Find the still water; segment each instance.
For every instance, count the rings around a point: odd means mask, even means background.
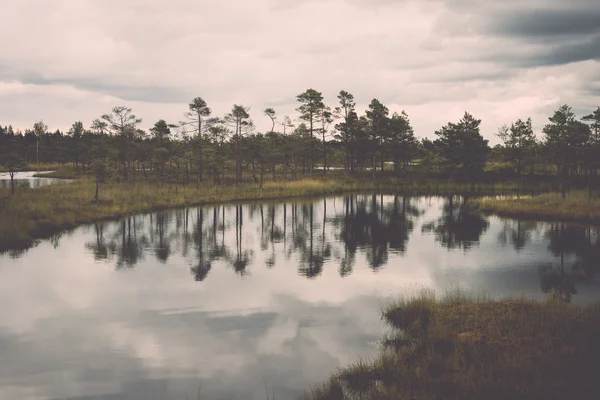
[[[26,172],[18,172],[15,174],[14,181],[15,187],[21,187],[36,188],[62,182],[70,182],[70,180],[43,177],[39,177],[33,176],[50,172],[52,171],[28,171]],[[0,188],[10,188],[10,175],[7,173],[0,173]]]
[[[118,221],[82,227],[43,241],[27,251],[5,252],[0,258],[0,399],[177,399],[196,398],[199,390],[203,399],[267,399],[265,388],[278,399],[293,399],[340,366],[377,353],[377,339],[386,331],[379,318],[380,307],[395,297],[427,288],[440,293],[458,288],[491,296],[522,295],[544,298],[551,293],[581,304],[600,298],[600,251],[600,228],[477,217],[464,213],[462,198],[436,198],[369,195],[349,195],[323,199],[182,209],[131,217]]]

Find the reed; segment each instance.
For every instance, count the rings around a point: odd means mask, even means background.
[[[530,299],[506,299],[497,301],[485,298],[473,299],[461,295],[438,299],[430,293],[389,305],[381,314],[392,330],[382,341],[381,353],[375,360],[357,362],[333,374],[327,382],[306,394],[305,400],[360,399],[562,399],[587,399],[596,397],[600,386],[596,373],[600,365],[600,347],[596,344],[600,329],[600,304],[584,307],[569,305],[556,300],[538,302]]]
[[[33,240],[46,237],[61,230],[100,220],[118,218],[132,214],[177,207],[234,201],[266,200],[337,194],[348,192],[374,192],[401,193],[407,195],[438,195],[507,193],[517,189],[518,185],[512,182],[490,183],[467,183],[425,175],[406,176],[402,177],[387,175],[374,180],[362,175],[337,174],[333,176],[301,179],[292,181],[277,180],[264,182],[261,188],[255,183],[214,185],[210,183],[191,184],[137,180],[127,183],[114,180],[100,186],[100,201],[94,202],[95,182],[91,176],[77,173],[72,166],[64,165],[55,167],[55,173],[43,176],[50,176],[74,179],[73,183],[52,185],[36,189],[17,188],[13,196],[9,190],[0,189],[0,250],[25,247]]]
[[[587,191],[581,190],[569,192],[563,198],[562,194],[553,192],[534,196],[514,197],[516,196],[502,197],[486,197],[472,200],[471,204],[483,212],[496,214],[500,216],[547,220],[568,221],[590,223],[600,223],[600,198]]]

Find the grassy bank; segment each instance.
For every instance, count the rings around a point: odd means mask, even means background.
[[[52,171],[38,174],[34,174],[34,176],[39,177],[51,178],[68,179],[76,179],[82,177],[86,177],[70,165],[57,165],[51,166],[47,169],[40,169],[34,171]]]
[[[567,194],[565,198],[559,193],[548,193],[530,197],[511,198],[493,198],[489,197],[472,200],[470,203],[485,213],[493,213],[502,216],[535,219],[565,221],[591,223],[600,223],[600,197],[594,196],[590,197],[587,191],[575,191]]]
[[[78,225],[111,218],[118,218],[129,214],[189,205],[204,204],[237,200],[268,199],[283,197],[338,193],[347,190],[355,190],[359,188],[351,183],[328,181],[311,181],[307,180],[277,183],[266,183],[261,191],[255,185],[218,186],[196,185],[175,186],[140,183],[112,183],[100,186],[100,203],[93,203],[95,184],[90,178],[81,178],[71,183],[52,185],[33,190],[27,189],[17,189],[12,196],[7,189],[0,192],[0,249],[26,246],[31,239],[42,238],[63,229],[71,228]]]
[[[600,385],[597,373],[600,367],[600,347],[597,342],[600,332],[600,306],[578,307],[554,301],[536,302],[530,300],[472,301],[456,297],[438,301],[431,295],[424,296],[390,306],[383,313],[383,317],[393,330],[384,341],[380,356],[373,361],[357,363],[334,374],[327,383],[307,394],[306,400],[381,399],[587,399],[597,398]]]
[[[384,176],[374,180],[358,175],[353,176],[342,174],[325,178],[307,178],[294,181],[266,181],[261,190],[255,183],[215,186],[209,183],[187,185],[138,181],[127,183],[112,182],[100,186],[100,203],[93,202],[95,183],[90,177],[77,174],[71,166],[54,166],[55,173],[43,175],[49,177],[76,178],[73,183],[48,186],[36,189],[17,189],[13,196],[8,190],[0,190],[0,250],[27,247],[32,240],[46,237],[61,230],[72,228],[78,225],[137,213],[176,207],[232,201],[258,200],[305,196],[313,196],[365,191],[394,192],[410,195],[444,195],[464,193],[486,194],[511,192],[517,188],[517,184],[512,182],[473,184],[454,181],[419,177],[404,178]]]

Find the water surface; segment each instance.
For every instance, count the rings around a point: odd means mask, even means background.
[[[182,209],[137,216],[116,221],[82,227],[38,243],[27,251],[6,252],[0,259],[0,399],[175,399],[196,398],[198,387],[205,399],[266,399],[265,384],[277,399],[294,399],[310,386],[325,379],[335,368],[377,353],[377,340],[385,329],[379,318],[380,307],[392,298],[426,288],[440,292],[460,288],[490,296],[525,295],[543,298],[551,294],[582,304],[600,298],[598,228],[478,217],[465,213],[462,199],[366,195],[349,195],[323,199]]]
[[[26,171],[24,172],[19,172],[15,173],[14,180],[15,187],[22,187],[37,188],[57,183],[61,183],[70,182],[70,180],[35,176],[36,175],[52,172],[53,171]],[[10,188],[11,182],[9,173],[0,173],[0,188]]]

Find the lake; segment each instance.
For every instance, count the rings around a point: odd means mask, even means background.
[[[36,188],[57,183],[66,182],[70,182],[70,180],[42,177],[37,177],[33,175],[48,173],[53,171],[27,171],[25,172],[19,172],[15,173],[14,181],[15,187],[23,187]],[[10,177],[9,173],[0,173],[0,188],[10,188]]]
[[[308,200],[199,207],[160,212],[82,227],[41,241],[27,251],[6,251],[0,258],[0,399],[87,399],[195,399],[199,390],[203,399],[267,399],[274,393],[276,399],[293,399],[343,365],[377,353],[378,339],[387,331],[380,319],[380,307],[397,297],[429,289],[441,294],[458,288],[492,297],[525,295],[542,299],[552,294],[579,304],[600,299],[600,229],[595,227],[480,217],[466,214],[462,198],[408,197],[388,195],[350,195]]]

